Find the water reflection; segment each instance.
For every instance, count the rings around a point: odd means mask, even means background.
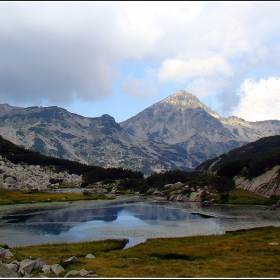
[[[136,203],[128,203],[105,205],[97,205],[94,203],[88,203],[69,207],[65,209],[49,210],[42,213],[34,213],[22,215],[7,215],[1,220],[0,227],[0,243],[6,243],[12,246],[21,246],[61,242],[76,242],[92,240],[101,240],[111,238],[128,238],[129,242],[126,247],[130,247],[136,244],[143,242],[148,238],[167,237],[178,237],[196,235],[221,234],[228,230],[232,230],[243,228],[254,227],[260,225],[271,225],[273,220],[265,216],[269,214],[267,211],[246,208],[241,209],[237,207],[207,207],[201,208],[199,204],[138,202]]]

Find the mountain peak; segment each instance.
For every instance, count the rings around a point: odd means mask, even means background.
[[[214,117],[219,119],[220,117],[218,114],[211,109],[205,105],[193,94],[185,90],[181,90],[176,93],[172,95],[171,95],[159,102],[159,104],[161,104],[171,106],[178,110],[185,110],[191,108],[191,109],[202,108],[208,113]]]
[[[161,101],[161,103],[166,103],[178,108],[178,109],[187,108],[194,108],[201,107],[202,105],[202,104],[197,97],[193,94],[189,92],[184,90],[181,90],[176,93],[172,95],[169,96]]]

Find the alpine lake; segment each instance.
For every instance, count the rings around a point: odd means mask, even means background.
[[[208,235],[220,235],[228,231],[268,226],[280,227],[280,218],[279,211],[271,211],[268,206],[256,206],[214,205],[204,206],[198,203],[159,201],[149,197],[127,196],[118,196],[113,200],[80,201],[71,203],[56,203],[27,205],[0,206],[0,243],[12,246],[24,246],[57,243],[72,243],[95,240],[118,239],[128,239],[125,249],[144,242],[148,239],[157,238]]]

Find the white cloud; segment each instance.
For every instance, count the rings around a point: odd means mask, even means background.
[[[222,75],[229,76],[231,73],[231,69],[229,65],[225,59],[217,55],[213,55],[215,56],[204,58],[195,58],[187,60],[181,59],[168,59],[163,62],[162,66],[159,70],[158,75],[160,82],[171,80],[181,83],[185,83],[189,79],[199,77],[217,75],[224,74]]]
[[[21,101],[31,101],[38,105],[42,102],[65,104],[77,98],[87,101],[100,99],[110,96],[114,91],[115,78],[121,79],[118,83],[127,94],[144,98],[156,92],[155,88],[159,89],[173,83],[192,92],[202,99],[211,96],[218,97],[224,108],[231,109],[238,104],[237,91],[245,78],[252,77],[256,69],[266,69],[266,75],[278,77],[280,72],[279,41],[279,2],[185,2],[178,1],[122,2],[0,2],[0,97],[3,102],[10,102],[16,106]],[[133,67],[133,63],[137,64],[137,72],[142,66],[142,73],[136,76],[128,76],[128,73],[135,73],[134,69],[121,73],[124,64]],[[151,74],[146,73],[147,65]]]
[[[248,121],[256,121],[277,119],[280,120],[280,78],[272,77],[266,79],[249,79],[245,80],[241,88],[240,96],[241,98],[240,102],[238,106],[232,113],[234,115],[244,119]]]

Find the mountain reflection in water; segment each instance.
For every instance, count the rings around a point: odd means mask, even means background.
[[[240,219],[229,217],[209,217],[207,212],[202,215],[198,214],[192,214],[188,208],[172,207],[176,204],[160,203],[136,202],[134,203],[128,203],[105,205],[107,204],[97,206],[93,203],[89,204],[74,205],[68,208],[44,211],[44,213],[33,213],[29,215],[8,215],[0,222],[0,243],[6,243],[11,246],[22,246],[62,242],[77,242],[93,240],[102,240],[110,238],[128,238],[129,242],[126,248],[145,241],[147,238],[170,237],[180,237],[194,235],[220,234],[227,230],[234,229],[234,224],[238,227],[242,227],[242,224],[250,225],[250,221],[254,227],[254,219],[248,219],[248,215]]]

